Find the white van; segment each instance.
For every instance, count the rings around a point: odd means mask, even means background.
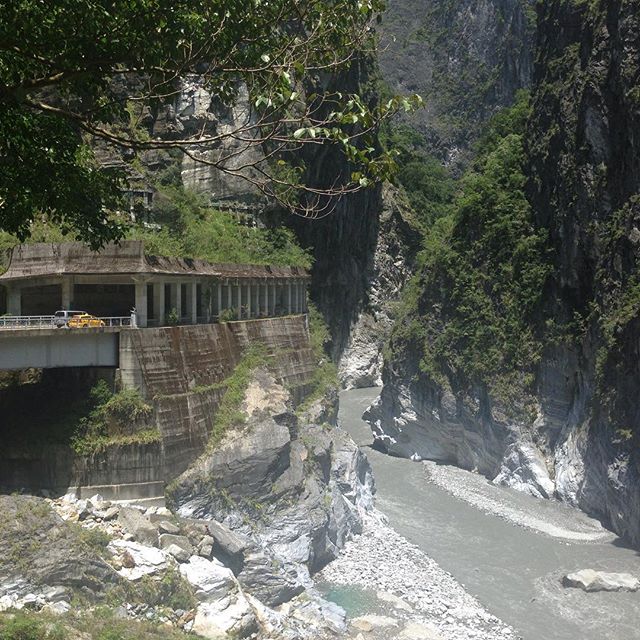
[[[86,314],[86,311],[76,310],[60,310],[55,312],[54,317],[53,324],[58,328],[62,327],[67,326],[68,321],[73,317],[77,315]]]

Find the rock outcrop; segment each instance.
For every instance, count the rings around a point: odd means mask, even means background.
[[[453,374],[437,381],[425,373],[419,347],[392,358],[385,367],[383,394],[369,416],[380,447],[399,455],[444,461],[481,472],[494,481],[543,497],[557,497],[590,513],[636,544],[640,544],[640,476],[638,456],[638,391],[640,387],[637,276],[639,260],[640,214],[637,195],[640,182],[637,111],[639,3],[611,2],[606,7],[558,1],[538,4],[537,54],[531,116],[527,132],[528,192],[536,228],[545,232],[552,270],[542,293],[542,306],[530,322],[543,347],[534,371],[531,396],[517,399],[527,410],[517,411],[489,391],[486,379],[461,386]],[[437,319],[438,309],[424,311]]]
[[[563,579],[563,585],[567,587],[579,588],[587,592],[610,591],[630,591],[634,592],[640,590],[640,580],[630,574],[624,573],[610,573],[592,570],[593,569],[587,569],[566,575]]]
[[[391,0],[381,26],[383,44],[379,56],[382,76],[395,93],[419,93],[425,98],[426,108],[408,116],[405,121],[426,139],[433,152],[449,164],[463,164],[468,159],[470,143],[482,132],[482,125],[497,108],[510,104],[516,91],[529,86],[532,78],[534,23],[533,9],[526,0],[465,0],[453,3],[441,0]]]
[[[249,416],[246,423],[232,430],[214,450],[206,453],[171,486],[171,496],[180,517],[212,522],[209,529],[214,540],[213,551],[220,550],[242,586],[268,606],[274,606],[290,600],[310,585],[310,575],[335,557],[350,536],[361,530],[361,515],[372,503],[373,480],[367,460],[345,433],[321,420],[328,412],[320,400],[299,416],[292,412],[289,398],[283,407],[282,400],[289,393],[265,371],[256,374],[252,388],[258,381],[272,392],[253,413],[248,411],[253,393],[248,393],[244,408]]]
[[[416,255],[420,246],[420,235],[417,229],[413,212],[400,191],[387,185],[382,192],[383,206],[380,215],[380,224],[372,268],[369,274],[367,303],[361,310],[354,324],[350,327],[348,343],[340,358],[339,373],[342,387],[346,389],[380,386],[383,361],[382,351],[393,324],[393,306],[398,300],[400,292],[413,272]]]

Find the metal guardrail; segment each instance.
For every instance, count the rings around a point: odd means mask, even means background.
[[[0,329],[9,328],[13,329],[20,328],[54,327],[54,320],[55,316],[15,316],[5,315],[0,317]]]
[[[63,327],[66,325],[58,325],[55,323],[56,317],[52,315],[50,316],[15,316],[5,315],[0,317],[0,330],[6,329],[7,330],[37,328],[55,328],[59,326]],[[103,321],[105,327],[136,327],[135,318],[133,315],[119,317],[101,317],[96,319]],[[99,328],[97,327],[88,327],[91,328]]]

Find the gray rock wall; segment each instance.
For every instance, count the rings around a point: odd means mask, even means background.
[[[598,5],[557,1],[538,4],[539,21],[532,116],[527,137],[530,181],[529,193],[538,226],[548,232],[548,249],[555,268],[545,287],[540,317],[532,319],[545,343],[533,388],[533,414],[515,419],[480,385],[469,392],[435,383],[419,370],[420,345],[411,345],[386,366],[381,401],[369,414],[379,445],[397,454],[443,460],[486,474],[490,479],[542,497],[557,497],[594,515],[635,544],[640,544],[640,461],[638,457],[640,361],[637,277],[639,260],[640,214],[637,195],[640,183],[640,152],[636,133],[640,124],[638,106],[640,7],[638,2],[614,2]]]

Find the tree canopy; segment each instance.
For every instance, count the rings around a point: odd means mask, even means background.
[[[345,95],[332,88],[329,79],[349,68],[356,58],[373,49],[374,23],[383,7],[383,0],[0,0],[0,228],[26,238],[35,215],[43,215],[94,244],[121,236],[123,228],[106,213],[117,208],[123,173],[98,161],[93,150],[96,139],[121,150],[177,149],[197,160],[252,181],[258,189],[304,215],[321,215],[331,209],[327,202],[384,177],[391,167],[390,157],[380,152],[373,137],[379,121],[398,110],[418,104],[419,98],[393,98],[381,105],[369,105],[357,93]],[[185,79],[196,80],[222,110],[236,104],[241,95],[248,102],[245,116],[224,128],[214,121],[201,131],[158,136],[144,131],[143,118],[152,118],[161,106],[177,102]],[[303,183],[301,172],[282,159],[294,157],[303,145],[335,145],[353,167],[348,179],[321,189]],[[247,149],[260,147],[259,158],[236,162]]]

